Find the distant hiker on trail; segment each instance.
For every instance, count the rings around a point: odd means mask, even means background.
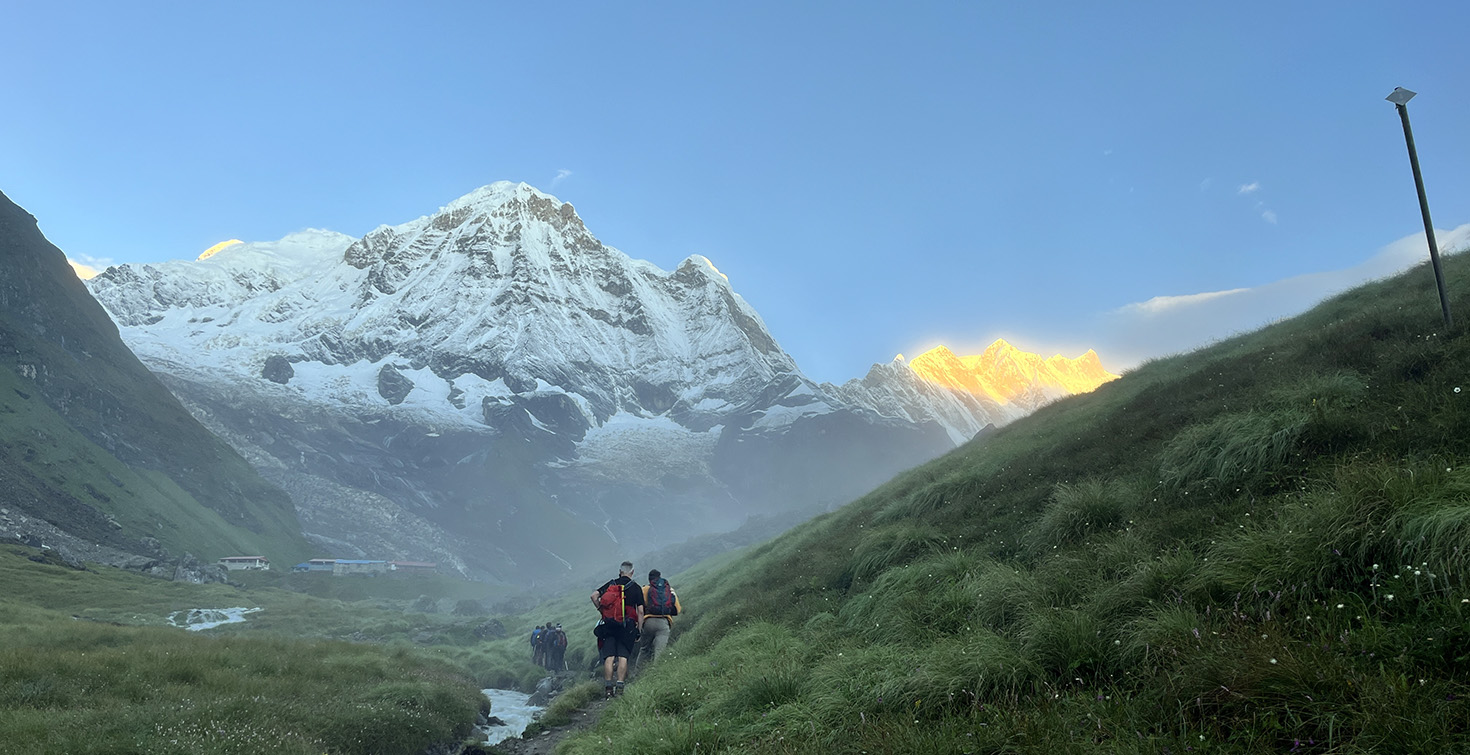
[[[544,649],[542,639],[542,634],[544,629],[541,625],[537,625],[533,630],[531,634],[530,642],[533,652],[533,663],[539,665],[543,665],[543,659]]]
[[[632,580],[633,564],[625,561],[620,565],[619,576],[599,587],[590,597],[602,617],[593,633],[599,638],[599,655],[603,662],[605,685],[605,696],[609,698],[622,693],[628,672],[628,665],[633,655],[643,614],[643,592],[640,586]]]
[[[565,670],[564,656],[567,644],[567,637],[560,624],[557,624],[552,631],[548,650],[549,654],[547,669],[554,671],[560,671]]]
[[[551,658],[553,653],[554,631],[552,622],[548,622],[542,629],[541,634],[541,659],[540,663],[544,668],[551,669]]]
[[[651,659],[656,661],[664,650],[670,638],[672,626],[672,618],[682,610],[678,597],[667,580],[663,579],[659,570],[654,569],[648,572],[648,585],[643,588],[644,600],[644,617],[641,623],[642,644],[640,655],[647,655],[651,650]]]

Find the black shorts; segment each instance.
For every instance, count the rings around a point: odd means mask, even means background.
[[[632,658],[635,642],[632,630],[624,625],[620,624],[611,624],[606,632],[606,636],[599,639],[598,646],[600,661],[611,657]]]

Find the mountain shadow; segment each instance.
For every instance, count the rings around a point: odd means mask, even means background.
[[[209,559],[230,555],[264,555],[283,562],[306,552],[292,504],[284,492],[263,480],[235,451],[204,429],[120,340],[116,326],[74,273],[62,253],[42,235],[35,218],[0,193],[0,389],[0,505],[5,508],[0,534],[54,546],[66,542],[89,558],[105,551],[121,559],[133,553],[143,562],[187,551]]]

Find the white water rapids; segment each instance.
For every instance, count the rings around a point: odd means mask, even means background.
[[[262,610],[261,608],[251,608],[238,607],[221,609],[202,609],[198,608],[174,612],[168,616],[167,620],[170,625],[184,628],[189,631],[199,631],[219,626],[224,624],[237,623],[245,621],[245,615]]]
[[[481,690],[491,701],[490,715],[504,721],[506,725],[488,728],[488,736],[485,744],[494,744],[513,737],[519,737],[542,708],[528,703],[529,695],[511,690],[492,689]]]

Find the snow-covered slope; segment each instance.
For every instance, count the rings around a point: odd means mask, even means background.
[[[993,425],[1019,417],[1028,407],[936,384],[897,362],[839,388],[808,380],[710,260],[695,255],[669,272],[602,244],[587,230],[571,205],[524,185],[502,182],[478,189],[430,215],[354,239],[326,231],[303,231],[276,242],[231,244],[200,260],[109,268],[88,284],[119,325],[124,339],[198,415],[296,498],[304,523],[328,554],[443,560],[471,572],[518,579],[641,552],[691,535],[733,527],[752,514],[835,505]]]

